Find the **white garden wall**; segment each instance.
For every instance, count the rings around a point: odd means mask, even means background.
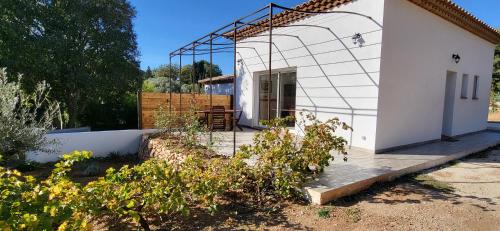
[[[487,128],[488,101],[492,71],[492,65],[494,45],[422,8],[407,1],[395,0],[386,0],[385,7],[383,41],[379,98],[376,149],[380,150],[397,146],[433,140],[441,138],[444,105],[445,85],[447,71],[452,71],[458,74],[455,100],[452,135],[458,135],[483,130]],[[461,79],[463,73],[469,74],[468,91],[468,99],[460,99]],[[479,96],[477,100],[472,99],[472,88],[474,75],[480,76],[479,87]],[[461,55],[461,61],[457,65],[451,58],[454,53]]]
[[[58,143],[49,148],[57,151],[55,153],[33,152],[27,153],[27,159],[31,161],[42,163],[57,161],[62,154],[71,152],[75,150],[80,150],[92,151],[95,157],[104,157],[112,153],[122,154],[120,155],[137,153],[138,152],[142,136],[144,134],[152,132],[154,130],[117,130],[115,131],[87,132],[52,134],[48,134],[47,137],[50,140],[56,140]]]
[[[354,132],[340,132],[354,147],[374,150],[376,129],[379,79],[382,35],[382,27],[366,18],[354,15],[342,14],[323,14],[304,19],[296,22],[291,25],[314,25],[329,28],[334,34],[322,28],[304,27],[296,27],[278,28],[273,30],[273,38],[274,44],[272,56],[272,69],[296,69],[297,75],[297,86],[296,111],[307,110],[313,113],[321,120],[337,117],[354,127]],[[255,73],[267,70],[269,57],[268,44],[262,41],[268,41],[268,36],[266,32],[260,36],[244,40],[237,46],[244,47],[252,47],[256,49],[239,48],[237,57],[243,61],[238,67],[237,90],[236,98],[238,109],[243,111],[241,123],[250,126],[257,125],[258,96],[256,92],[258,84],[258,77]],[[361,13],[370,16],[381,25],[383,21],[384,0],[358,0],[333,10],[338,11],[349,11]],[[360,47],[352,43],[352,36],[357,33],[361,33],[365,43]],[[342,42],[348,47],[352,54],[344,47]],[[296,126],[296,131],[300,132],[301,128]]]

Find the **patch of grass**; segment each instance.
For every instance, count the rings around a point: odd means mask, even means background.
[[[320,218],[326,219],[331,217],[330,214],[331,211],[328,209],[322,208],[318,210],[317,213]]]
[[[436,180],[436,179],[428,175],[424,174],[420,174],[416,176],[412,179],[423,185],[429,188],[435,189],[441,191],[448,192],[452,192],[455,190],[454,189],[450,184]]]
[[[356,223],[360,221],[361,219],[361,210],[359,208],[353,207],[348,207],[350,208],[346,208],[345,211],[346,215],[348,216],[351,221]]]

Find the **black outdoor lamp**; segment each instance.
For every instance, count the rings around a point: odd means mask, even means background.
[[[454,54],[453,53],[452,58],[455,62],[456,63],[458,64],[460,62],[461,58],[459,55],[460,54]]]
[[[361,34],[359,33],[355,33],[352,37],[352,41],[354,45],[358,45],[358,42],[360,46],[362,46],[364,42],[364,41]]]

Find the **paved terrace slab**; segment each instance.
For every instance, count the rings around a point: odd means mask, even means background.
[[[493,131],[485,131],[464,136],[459,137],[457,142],[436,142],[398,150],[381,154],[372,154],[360,151],[350,150],[348,162],[344,162],[340,156],[333,161],[330,166],[326,168],[324,173],[315,181],[308,184],[305,190],[309,200],[315,204],[324,204],[341,197],[353,194],[367,188],[376,182],[389,181],[401,176],[437,166],[453,160],[462,158],[466,156],[500,144],[500,133]]]

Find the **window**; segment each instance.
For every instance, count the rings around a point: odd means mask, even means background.
[[[461,94],[461,98],[463,99],[467,99],[467,98],[468,92],[467,94],[468,88],[468,81],[469,77],[468,74],[464,74],[462,77],[462,81]]]
[[[479,80],[479,76],[475,75],[477,76],[474,76],[473,94],[472,100],[473,99],[477,100],[478,98],[478,90]]]

